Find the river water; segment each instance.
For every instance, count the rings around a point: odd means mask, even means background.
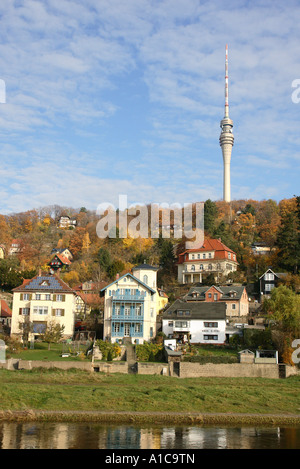
[[[275,427],[264,428],[251,426],[242,427],[174,426],[132,426],[126,425],[116,426],[93,423],[43,423],[37,422],[21,423],[1,422],[0,427],[0,449],[103,449],[116,450],[129,449],[166,450],[183,449],[187,450],[210,449],[300,449],[300,427]]]

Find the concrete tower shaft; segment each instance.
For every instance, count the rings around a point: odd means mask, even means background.
[[[224,201],[229,202],[231,201],[230,169],[231,155],[232,149],[234,142],[234,137],[232,131],[233,125],[233,121],[229,117],[229,110],[228,87],[228,47],[226,44],[225,69],[225,109],[224,118],[220,121],[221,132],[219,140],[222,149],[224,169],[223,186],[223,197]]]

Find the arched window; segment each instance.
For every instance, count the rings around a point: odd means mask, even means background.
[[[143,282],[146,284],[148,284],[148,277],[149,276],[145,275],[143,277]]]
[[[200,264],[200,270],[204,270],[203,264]]]
[[[195,265],[192,265],[191,267],[191,271],[195,271]]]

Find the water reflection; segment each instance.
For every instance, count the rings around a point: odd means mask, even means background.
[[[0,423],[0,449],[294,449],[300,449],[300,427],[290,428],[273,427],[269,428],[243,427],[239,428],[225,427],[158,427],[112,426],[82,423]]]

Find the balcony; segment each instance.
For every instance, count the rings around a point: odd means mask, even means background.
[[[112,299],[112,301],[127,301],[131,302],[132,301],[136,301],[143,302],[145,298],[146,294],[145,293],[135,294],[135,295],[128,293],[121,294],[116,292],[113,292],[111,297]]]

